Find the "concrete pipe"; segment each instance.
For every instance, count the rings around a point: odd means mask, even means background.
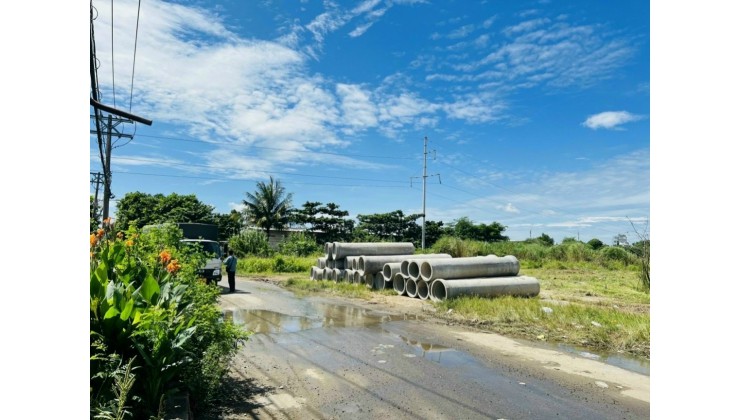
[[[333,260],[334,266],[333,268],[340,269],[345,269],[347,268],[346,263],[346,259],[344,258],[341,259]]]
[[[333,271],[333,269],[327,267],[323,269],[323,273],[322,278],[324,280],[330,280],[331,278],[331,274]]]
[[[501,257],[494,256],[478,257],[455,258],[447,260],[431,260],[422,262],[419,266],[420,272],[420,278],[428,282],[433,280],[442,278],[447,279],[456,279],[486,277],[493,277],[514,276],[518,275],[520,266],[519,262],[515,256],[511,255]],[[410,265],[409,269],[410,273],[412,269]]]
[[[357,260],[360,256],[348,256],[344,258],[345,262],[345,268],[350,268],[356,270],[357,270]]]
[[[313,266],[310,268],[309,279],[311,280],[315,280],[315,269],[318,267]]]
[[[538,296],[540,289],[540,285],[538,280],[534,277],[522,276],[508,276],[504,277],[492,277],[457,279],[450,280],[444,279],[436,279],[431,284],[429,296],[433,301],[440,301],[460,296],[470,296],[475,295],[483,297],[512,296],[529,297]]]
[[[408,276],[404,276],[404,275],[400,273],[396,273],[393,278],[393,287],[395,291],[396,291],[398,295],[404,295],[406,292],[406,287],[405,285],[408,278]]]
[[[428,283],[421,279],[420,279],[416,281],[416,283],[417,297],[421,299],[422,300],[427,300],[429,296],[429,287]]]
[[[452,258],[451,254],[417,254],[406,259],[401,262],[401,271],[400,271],[403,275],[407,276],[409,275],[408,271],[408,267],[411,261],[422,261],[427,259],[448,258]]]
[[[382,272],[385,264],[390,263],[398,262],[399,263],[409,256],[405,255],[394,255],[372,256],[363,256],[365,255],[359,257],[358,264],[358,268],[368,273],[373,273]]]
[[[377,273],[372,273],[362,272],[364,273],[362,278],[365,284],[368,288],[373,289],[376,275]]]
[[[322,268],[326,267],[326,263],[327,259],[326,257],[321,257],[317,259],[317,267]]]
[[[416,281],[409,277],[406,281],[405,285],[406,291],[407,296],[413,298],[417,297],[417,292]]]
[[[345,273],[344,274],[345,270],[344,269],[334,268],[333,271],[333,278],[332,278],[335,282],[339,282],[343,281]]]
[[[375,290],[381,290],[385,289],[386,283],[385,277],[384,277],[383,273],[379,272],[374,275],[372,288]]]
[[[335,260],[327,260],[326,265],[327,268],[334,269],[335,267]]]
[[[334,245],[333,259],[338,259],[350,256],[358,256],[363,255],[367,256],[390,255],[409,255],[414,253],[414,247],[413,243],[407,242],[380,243],[376,242],[362,243],[348,243],[336,242]]]
[[[344,274],[344,280],[348,282],[349,283],[353,283],[354,281],[354,273],[355,271],[351,269],[345,269]]]
[[[400,272],[402,262],[392,262],[390,263],[386,263],[383,267],[382,273],[385,281],[392,281],[394,275]]]
[[[407,276],[415,281],[419,279],[420,277],[420,264],[424,261],[417,260],[413,260],[409,262],[407,269]]]
[[[353,275],[353,283],[356,284],[360,284],[364,282],[363,275],[359,270],[355,270],[354,274]]]

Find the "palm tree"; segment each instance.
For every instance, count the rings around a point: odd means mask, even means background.
[[[285,190],[280,181],[275,179],[271,176],[268,184],[262,181],[257,182],[257,190],[254,194],[246,192],[247,199],[242,202],[246,206],[245,213],[248,221],[253,224],[264,229],[268,237],[272,228],[281,229],[288,221],[288,217],[292,209],[292,193],[285,194]]]

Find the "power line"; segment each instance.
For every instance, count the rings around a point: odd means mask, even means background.
[[[131,111],[133,94],[134,78],[135,67],[136,55],[138,39],[138,33],[140,13],[141,0],[139,0],[138,4],[137,15],[136,26],[135,37],[134,50],[133,59],[132,72],[131,83],[130,96],[129,111]]]
[[[224,170],[232,170],[247,171],[271,174],[279,174],[293,176],[297,176],[319,178],[339,179],[359,181],[370,181],[396,183],[405,183],[405,181],[395,180],[390,180],[366,178],[340,177],[336,176],[320,175],[307,174],[292,172],[269,171],[238,168],[219,167],[211,165],[188,163],[175,163],[167,162],[167,165],[186,167],[201,167],[209,169]],[[157,163],[161,164],[161,161],[155,159],[137,158],[127,158],[120,158],[123,160]]]
[[[414,157],[389,156],[371,155],[366,155],[334,152],[310,151],[312,154],[335,155],[333,156],[352,157],[377,158],[382,159],[407,160],[418,160],[418,158]],[[198,140],[174,137],[139,134],[138,137],[142,137],[162,139],[198,143],[222,145],[237,147],[241,147],[241,145],[230,142]],[[250,145],[249,147],[255,149],[260,149],[282,151],[289,151],[294,152],[297,150],[293,149]],[[305,149],[299,152],[307,152]]]
[[[240,179],[216,177],[195,176],[189,175],[161,174],[134,172],[116,172],[117,176],[126,175],[136,175],[145,176],[162,177],[181,178],[192,179],[213,180],[227,182],[243,182],[247,180],[252,180],[251,178],[245,179]],[[283,181],[285,184],[296,185],[330,186],[331,187],[360,187],[383,188],[406,188],[405,186],[385,185],[369,185],[365,184],[361,185],[353,184],[333,184],[311,183],[304,183],[287,180],[288,181]]]
[[[113,0],[111,0],[111,57],[112,77],[113,99],[113,106],[116,107],[115,83],[114,54],[114,20]]]

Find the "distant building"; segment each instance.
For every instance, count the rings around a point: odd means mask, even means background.
[[[630,243],[628,242],[626,234],[619,234],[614,237],[614,246],[624,246],[622,247],[630,246]]]
[[[277,249],[279,243],[283,241],[290,235],[296,233],[300,233],[304,232],[311,233],[317,233],[309,230],[296,228],[286,228],[282,229],[271,229],[268,239],[269,246],[273,249]],[[244,229],[255,231],[260,231],[264,232],[264,229],[259,228],[254,226],[249,226]]]

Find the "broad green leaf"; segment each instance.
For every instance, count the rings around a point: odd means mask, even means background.
[[[105,284],[108,280],[108,267],[106,263],[102,261],[98,267],[95,271],[95,274],[100,284]]]
[[[142,285],[141,290],[142,295],[146,300],[147,302],[152,303],[152,298],[155,294],[160,292],[160,287],[158,283],[151,273],[148,273]]]
[[[134,306],[134,299],[129,299],[126,303],[124,309],[121,313],[120,319],[124,320],[124,321],[128,319],[131,314],[132,311]]]
[[[105,314],[104,319],[108,319],[117,316],[120,312],[114,307],[110,307]]]
[[[134,315],[133,324],[135,325],[139,323],[141,319],[141,312],[137,309],[135,307],[134,311]]]

